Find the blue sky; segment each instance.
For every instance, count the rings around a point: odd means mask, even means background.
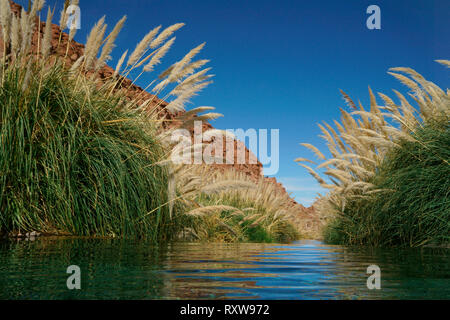
[[[368,105],[368,84],[376,92],[392,93],[391,89],[404,90],[401,84],[386,73],[389,67],[404,66],[411,67],[442,87],[449,87],[449,71],[433,60],[450,58],[450,2],[446,0],[438,1],[408,0],[382,1],[376,0],[316,1],[254,1],[232,0],[228,1],[134,0],[80,0],[82,26],[74,39],[85,44],[87,31],[104,14],[110,30],[125,13],[129,18],[120,36],[111,63],[112,67],[125,49],[133,49],[138,41],[152,28],[161,24],[165,27],[176,22],[183,22],[187,25],[177,32],[175,46],[164,59],[166,63],[172,63],[193,47],[203,42],[207,44],[200,57],[211,59],[210,65],[215,76],[214,83],[193,100],[192,106],[209,105],[226,116],[213,122],[214,127],[225,129],[243,128],[280,129],[280,170],[275,176],[292,192],[298,202],[309,205],[320,188],[304,169],[292,161],[298,157],[314,157],[309,151],[299,145],[300,142],[309,142],[325,150],[317,123],[339,118],[339,107],[346,107],[338,89],[343,89],[355,100]],[[366,29],[366,8],[373,3],[381,8],[381,30]],[[47,3],[61,9],[64,1],[47,0]],[[152,75],[139,79],[142,86],[152,79]],[[19,4],[26,4],[28,0],[21,0]]]

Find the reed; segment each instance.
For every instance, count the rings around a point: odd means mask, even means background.
[[[319,197],[317,205],[320,214],[331,222],[325,232],[326,241],[349,244],[392,245],[418,246],[436,242],[449,242],[449,168],[450,164],[449,149],[450,92],[443,90],[410,68],[399,67],[391,69],[390,73],[410,90],[408,95],[412,103],[399,91],[394,90],[399,102],[382,93],[378,94],[384,104],[379,105],[375,96],[369,87],[370,109],[366,110],[361,104],[355,104],[348,95],[341,92],[351,111],[341,110],[341,122],[335,121],[336,129],[326,123],[319,126],[331,156],[327,159],[315,146],[305,145],[323,161],[316,170],[302,163],[305,159],[297,159],[329,193]],[[440,59],[438,62],[448,66],[450,61]]]

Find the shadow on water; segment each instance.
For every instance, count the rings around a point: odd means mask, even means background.
[[[0,241],[0,298],[6,299],[238,299],[450,299],[450,249],[378,249],[331,246],[315,241],[301,241],[287,245],[259,244],[202,244],[178,243],[160,247],[156,247],[142,241],[99,239],[62,238],[54,239],[44,238],[34,241]],[[373,263],[381,268],[381,290],[369,290],[366,285],[367,277],[366,268]],[[78,265],[81,269],[81,290],[68,290],[66,284],[67,276],[66,270],[69,265]]]

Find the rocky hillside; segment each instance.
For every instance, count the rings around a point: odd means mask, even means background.
[[[56,24],[52,24],[52,43],[51,54],[66,59],[66,65],[72,65],[84,52],[84,45],[72,40],[69,44],[69,35],[61,31],[60,27]],[[226,170],[229,168],[233,168],[248,175],[255,180],[262,176],[262,164],[257,160],[256,156],[245,147],[245,144],[237,140],[235,142],[235,150],[234,155],[236,163],[237,150],[244,150],[246,155],[246,163],[242,164],[223,164],[224,165],[215,164],[214,167],[218,170]],[[131,99],[139,95],[139,100],[144,101],[153,98],[154,104],[163,109],[160,114],[165,119],[170,120],[177,116],[168,112],[164,109],[167,103],[145,91],[140,87],[132,83],[130,79],[124,78],[121,86],[127,88],[126,92],[126,96]],[[292,211],[298,214],[299,219],[306,228],[305,229],[310,230],[311,235],[317,234],[321,226],[321,222],[314,211],[314,207],[306,208],[292,199]],[[33,37],[33,49],[37,51],[38,35],[38,28],[40,31],[39,37],[42,38],[45,26],[45,22],[40,21],[40,28],[36,27]],[[108,79],[113,75],[114,69],[106,65],[98,72],[100,79]],[[276,185],[280,193],[286,193],[285,188],[273,178],[265,177],[270,181]],[[22,9],[22,7],[10,0],[12,10],[19,16]],[[205,123],[203,127],[204,131],[213,128],[211,124]],[[2,54],[3,48],[3,42],[0,36],[0,54]],[[226,150],[223,155],[226,160]],[[169,122],[165,123],[168,127]],[[38,26],[38,20],[35,25]]]

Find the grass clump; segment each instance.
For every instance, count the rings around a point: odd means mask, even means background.
[[[392,68],[390,74],[398,79],[411,90],[409,94],[418,107],[413,106],[403,94],[394,90],[400,102],[399,104],[385,94],[378,93],[385,104],[379,105],[374,94],[370,91],[370,110],[366,110],[361,104],[357,105],[343,92],[344,98],[352,110],[350,113],[341,109],[342,117],[341,122],[335,121],[336,129],[326,123],[320,126],[331,157],[329,159],[315,147],[308,144],[303,144],[313,151],[323,162],[316,168],[324,170],[323,175],[305,164],[301,163],[317,180],[323,187],[330,190],[328,194],[320,197],[316,206],[320,213],[328,219],[329,223],[324,235],[326,242],[346,244],[366,244],[376,246],[416,246],[449,243],[450,194],[450,137],[449,132],[450,110],[450,92],[443,90],[410,68]],[[450,60],[438,60],[442,64],[450,66]],[[299,158],[298,162],[303,162],[305,158]]]
[[[37,230],[48,232],[62,232],[80,235],[98,235],[147,236],[160,240],[167,237],[171,224],[168,220],[168,210],[163,206],[150,216],[143,215],[167,201],[167,171],[159,166],[148,166],[163,158],[164,149],[147,128],[145,133],[136,115],[119,109],[120,99],[109,97],[93,85],[77,85],[76,80],[60,66],[53,67],[44,73],[32,64],[31,71],[12,67],[8,68],[3,75],[3,84],[0,88],[0,134],[1,138],[0,159],[0,229],[8,231]],[[32,74],[27,78],[27,71]]]
[[[294,240],[296,232],[286,213],[287,195],[281,200],[262,192],[261,184],[222,175],[213,175],[210,170],[192,170],[193,166],[174,161],[173,155],[187,148],[173,140],[179,129],[189,133],[196,121],[205,122],[223,115],[209,111],[214,107],[198,107],[185,112],[185,103],[211,83],[210,68],[202,68],[209,60],[194,60],[205,45],[198,45],[155,77],[146,87],[147,92],[133,85],[144,74],[153,72],[175,42],[174,33],[185,24],[177,23],[164,29],[159,26],[149,31],[130,54],[125,49],[113,73],[105,67],[126,17],[120,19],[108,36],[105,16],[101,18],[90,31],[84,50],[75,62],[68,58],[76,29],[72,29],[67,37],[60,31],[57,45],[52,39],[52,11],[48,10],[46,24],[41,23],[38,12],[44,7],[44,0],[34,0],[28,11],[13,13],[8,0],[0,0],[3,47],[0,52],[0,233],[24,233],[29,231],[90,236],[144,237],[156,242],[179,238],[189,234],[196,236],[191,240],[272,242]],[[256,188],[263,196],[253,192],[246,198],[225,192],[243,188]],[[204,142],[189,147],[189,155],[205,148]],[[68,16],[63,9],[60,26],[65,26]],[[226,133],[214,129],[214,136]],[[131,81],[125,77],[136,75]]]
[[[84,51],[75,63],[67,61],[76,29],[71,30],[67,41],[61,29],[56,47],[52,39],[52,13],[49,9],[45,26],[40,20],[38,13],[44,7],[44,0],[34,0],[28,11],[16,13],[11,10],[9,0],[0,0],[2,11],[0,19],[2,42],[0,64],[0,233],[22,233],[33,231],[79,235],[143,237],[156,241],[169,240],[175,236],[187,217],[181,214],[183,205],[171,197],[169,182],[170,163],[164,165],[170,150],[166,140],[170,130],[163,135],[165,114],[184,111],[184,104],[209,83],[208,69],[197,72],[208,60],[192,61],[204,45],[197,46],[153,81],[146,88],[165,99],[167,103],[143,91],[138,91],[132,97],[128,94],[133,84],[124,78],[142,68],[135,81],[145,72],[152,72],[174,43],[173,33],[185,24],[178,23],[161,30],[159,26],[151,30],[129,55],[126,50],[112,75],[104,78],[102,71],[111,54],[116,39],[126,19],[122,17],[107,37],[105,17],[101,18],[89,33]],[[62,13],[60,26],[65,26],[66,12]],[[177,124],[184,125],[183,118]]]
[[[288,215],[280,211],[274,213],[263,207],[255,201],[248,201],[248,199],[242,199],[238,192],[228,191],[230,192],[224,192],[220,195],[208,196],[202,196],[197,200],[205,206],[215,206],[216,203],[224,204],[234,208],[234,209],[223,208],[207,216],[203,216],[193,224],[193,228],[200,241],[239,242],[268,243],[288,243],[300,238],[300,234],[289,219]]]

